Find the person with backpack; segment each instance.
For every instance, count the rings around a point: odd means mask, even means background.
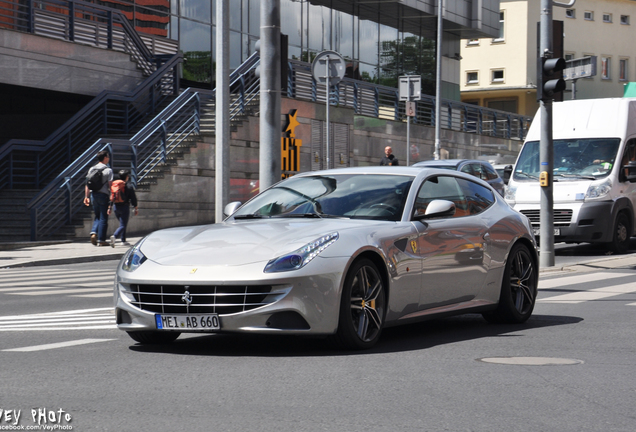
[[[113,170],[107,166],[111,158],[107,150],[103,150],[97,153],[98,163],[89,169],[86,179],[84,205],[89,206],[92,200],[95,217],[91,232],[91,244],[98,246],[107,246],[108,242],[106,241],[108,225],[108,212],[110,197],[110,191],[113,178]]]
[[[116,180],[112,183],[111,190],[110,204],[108,210],[109,215],[114,205],[115,215],[119,221],[120,225],[110,238],[110,244],[114,249],[116,238],[121,237],[122,244],[129,245],[126,241],[126,229],[130,215],[130,204],[132,204],[134,211],[134,215],[138,215],[138,204],[134,187],[130,182],[130,172],[127,170],[119,170],[119,180]]]

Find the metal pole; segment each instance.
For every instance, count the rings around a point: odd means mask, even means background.
[[[215,109],[216,113],[215,124],[215,223],[223,221],[223,210],[229,199],[230,170],[229,163],[230,134],[229,115],[229,60],[230,56],[229,45],[229,0],[216,0],[216,9],[217,24],[216,33],[216,94]]]
[[[554,247],[553,194],[553,170],[554,166],[553,155],[552,105],[552,101],[549,97],[545,101],[540,101],[541,126],[540,151],[540,166],[541,172],[547,172],[547,185],[541,186],[540,215],[540,267],[546,267],[555,266]],[[541,0],[540,35],[540,55],[552,57],[552,0]]]
[[[259,187],[261,191],[281,180],[281,84],[280,80],[281,70],[280,43],[280,0],[261,0],[260,18],[261,22],[260,34],[261,38],[261,50],[260,65],[261,69],[260,88],[260,127],[259,138],[260,142],[259,155]]]
[[[575,79],[573,80],[572,81],[572,100],[575,100],[576,98],[576,84],[577,80]]]
[[[441,108],[441,61],[442,39],[442,29],[443,23],[442,19],[444,3],[444,0],[438,0],[438,6],[437,37],[436,68],[436,85],[435,108],[435,144],[434,159],[436,160],[440,159],[440,138]]]
[[[329,57],[327,54],[326,59],[326,168],[329,169],[330,167],[330,138],[329,134],[330,130],[329,124],[330,116],[330,80]]]

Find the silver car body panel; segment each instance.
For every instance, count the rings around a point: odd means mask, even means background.
[[[387,326],[444,312],[471,310],[496,305],[498,301],[506,258],[515,242],[522,240],[528,244],[532,253],[536,254],[536,246],[528,218],[514,211],[496,192],[494,204],[478,215],[446,219],[410,220],[419,183],[432,175],[448,175],[471,180],[490,188],[486,183],[467,174],[445,170],[399,167],[346,168],[346,172],[413,175],[414,181],[406,201],[402,220],[396,222],[339,218],[307,219],[273,218],[254,220],[227,220],[217,224],[159,230],[144,238],[139,248],[148,259],[133,272],[123,270],[120,263],[115,280],[114,299],[118,315],[118,327],[125,331],[156,330],[155,313],[137,308],[130,286],[149,284],[177,285],[187,287],[200,285],[231,286],[272,286],[272,292],[262,306],[241,312],[220,315],[221,331],[302,334],[332,334],[337,330],[340,300],[345,277],[350,266],[362,255],[374,258],[387,283],[388,301],[385,322]],[[265,274],[264,269],[270,260],[296,250],[319,237],[336,231],[340,237],[307,265],[297,270]],[[274,313],[289,311],[299,314],[308,324],[308,328],[274,328],[267,323]],[[341,169],[320,172],[324,175],[342,173]],[[127,319],[119,319],[122,313],[127,314]]]

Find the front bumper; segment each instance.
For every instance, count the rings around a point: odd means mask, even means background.
[[[611,241],[613,233],[612,229],[614,218],[614,201],[603,201],[601,202],[561,203],[554,203],[554,213],[553,226],[559,233],[554,236],[555,242],[573,242],[605,243]],[[537,239],[540,234],[538,230],[540,226],[539,213],[541,207],[537,204],[516,204],[514,208],[529,217]],[[559,221],[559,212],[567,212],[571,212],[571,219],[567,222]]]
[[[115,285],[115,308],[118,328],[125,331],[174,331],[176,330],[157,330],[156,315],[185,314],[217,313],[220,321],[220,330],[198,329],[180,329],[179,332],[206,333],[229,332],[252,332],[268,334],[332,334],[337,330],[342,272],[299,275],[282,279],[280,273],[273,275],[262,274],[262,278],[258,280],[209,281],[202,278],[159,280],[148,278],[153,274],[165,274],[166,270],[178,275],[189,269],[173,267],[167,269],[153,262],[145,262],[142,267],[131,273],[118,270]],[[188,290],[193,301],[188,307],[182,298]],[[246,288],[243,293],[236,292],[242,287]],[[153,289],[157,294],[148,294]],[[260,294],[253,293],[262,290]]]

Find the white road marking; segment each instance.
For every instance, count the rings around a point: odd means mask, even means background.
[[[91,298],[102,298],[113,297],[113,292],[112,287],[110,290],[109,288],[109,292],[102,293],[88,294],[83,294],[71,295],[70,297]]]
[[[605,280],[629,276],[636,277],[634,273],[601,272],[600,272],[599,273],[587,274],[544,280],[540,280],[538,286],[539,289],[547,289],[590,282],[593,282],[601,280]]]
[[[77,340],[65,342],[47,344],[27,347],[8,349],[2,351],[9,352],[25,352],[40,351],[61,348],[94,343],[111,341],[117,339],[80,339],[82,340]]]
[[[625,284],[605,287],[583,291],[564,294],[537,300],[537,302],[550,303],[566,303],[575,304],[589,301],[598,300],[609,297],[636,292],[636,282],[634,282]]]
[[[68,294],[87,293],[100,292],[107,291],[112,293],[113,288],[86,288],[64,289],[56,289],[58,287],[39,291],[12,292],[6,294],[13,295],[31,296]]]
[[[113,308],[97,308],[91,309],[74,310],[39,314],[19,315],[0,317],[0,331],[20,331],[81,330],[110,329],[116,329],[116,320]]]

